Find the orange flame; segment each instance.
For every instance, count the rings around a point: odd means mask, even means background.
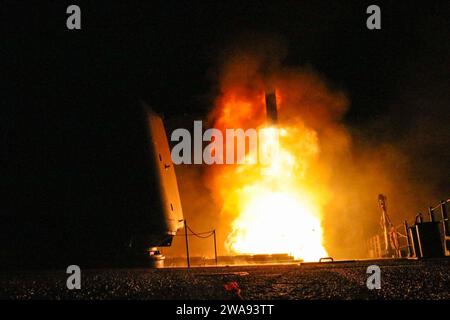
[[[264,144],[258,143],[258,149],[277,149],[268,164],[214,165],[207,168],[205,178],[216,203],[221,209],[220,223],[222,232],[228,233],[224,243],[229,253],[266,254],[287,253],[296,258],[314,262],[328,254],[324,244],[324,209],[329,203],[335,181],[331,179],[335,167],[331,162],[347,150],[350,140],[344,127],[339,122],[348,106],[348,100],[341,91],[333,90],[316,74],[309,69],[289,68],[282,67],[276,53],[277,49],[270,45],[266,45],[258,50],[232,50],[224,63],[219,82],[220,94],[210,115],[210,124],[224,133],[226,129],[245,129],[254,128],[260,130],[267,127],[265,100],[266,88],[275,89],[278,109],[277,126],[269,128],[273,139],[264,139]],[[224,151],[228,149],[228,141],[224,140]],[[256,153],[246,149],[247,155],[252,156]]]
[[[245,128],[252,125],[259,129],[264,128],[269,137],[258,141],[260,148],[278,150],[272,156],[267,164],[220,166],[213,174],[215,184],[223,204],[222,211],[234,216],[225,245],[231,253],[262,254],[287,253],[296,258],[311,262],[328,255],[322,243],[321,208],[317,200],[321,193],[308,187],[307,173],[310,169],[310,165],[317,157],[319,149],[316,133],[300,122],[295,126],[284,125],[270,128],[265,127],[264,91],[257,94],[251,99],[245,97],[241,98],[232,90],[225,93],[219,101],[216,115],[215,127],[223,130],[227,128]]]

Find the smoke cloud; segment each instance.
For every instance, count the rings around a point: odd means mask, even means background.
[[[372,235],[381,231],[379,225],[380,210],[377,201],[377,194],[382,193],[388,196],[388,212],[395,225],[402,223],[405,218],[411,221],[417,212],[436,202],[448,192],[448,173],[443,174],[444,161],[449,160],[448,151],[444,151],[450,139],[444,126],[430,124],[440,118],[428,113],[412,114],[405,105],[394,105],[386,116],[360,126],[346,124],[345,114],[352,106],[347,94],[309,66],[288,66],[283,63],[287,50],[284,42],[275,37],[253,37],[223,51],[220,59],[214,106],[207,117],[208,126],[223,129],[231,122],[235,128],[256,128],[265,121],[264,92],[269,86],[277,90],[279,125],[297,128],[300,137],[310,133],[318,144],[318,154],[309,164],[305,178],[310,189],[319,196],[318,201],[322,209],[322,223],[324,234],[324,244],[329,254],[338,259],[367,257],[366,239]],[[230,166],[214,165],[210,166],[178,166],[177,171],[185,216],[196,231],[217,230],[219,254],[227,254],[224,244],[230,231],[233,214],[224,209],[224,193],[228,191],[224,177],[231,172]],[[212,240],[193,240],[191,252],[195,255],[213,256]],[[177,238],[172,249],[166,249],[167,254],[183,255],[184,243]],[[436,157],[422,158],[432,150],[440,150],[443,157],[435,167]],[[394,130],[400,128],[405,113],[408,114],[408,128]],[[293,141],[297,152],[304,152],[297,142]],[[399,104],[406,103],[400,99]]]

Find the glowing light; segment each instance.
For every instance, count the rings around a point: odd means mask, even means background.
[[[316,200],[318,196],[311,193],[302,178],[310,163],[318,152],[317,141],[314,134],[305,128],[299,132],[295,130],[270,128],[269,132],[273,139],[264,139],[263,148],[273,148],[278,151],[271,154],[270,161],[264,165],[252,166],[237,166],[233,171],[226,174],[230,182],[222,192],[225,199],[224,208],[230,210],[236,210],[238,214],[232,222],[232,230],[227,239],[226,246],[232,252],[242,254],[266,254],[287,253],[296,258],[308,261],[316,261],[328,255],[322,243],[322,232],[320,207]],[[295,131],[295,139],[289,134]]]

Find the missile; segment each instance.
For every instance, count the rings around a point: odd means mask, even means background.
[[[269,90],[265,93],[266,113],[267,117],[267,121],[271,124],[276,124],[278,116],[277,115],[277,108],[276,95],[275,90]]]

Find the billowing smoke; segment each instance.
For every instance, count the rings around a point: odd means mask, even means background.
[[[441,187],[443,178],[440,170],[434,167],[432,162],[421,159],[417,161],[416,157],[424,154],[423,150],[442,147],[448,141],[448,137],[424,134],[424,130],[433,130],[425,122],[414,118],[410,121],[418,126],[402,131],[403,135],[393,139],[394,134],[379,134],[389,130],[393,120],[402,121],[396,108],[391,114],[398,116],[383,123],[383,118],[361,127],[345,125],[345,113],[352,106],[346,94],[309,66],[288,66],[282,63],[287,50],[281,41],[259,39],[226,49],[221,57],[217,81],[217,93],[214,99],[214,106],[206,119],[209,127],[224,129],[232,123],[235,128],[256,128],[265,122],[264,93],[268,87],[276,88],[279,109],[278,113],[280,126],[297,128],[300,140],[310,134],[319,151],[308,162],[308,167],[303,178],[311,193],[316,195],[321,209],[324,244],[329,254],[336,258],[358,258],[367,257],[365,242],[368,237],[379,231],[379,219],[380,211],[377,204],[377,194],[382,193],[388,195],[388,210],[395,225],[407,218],[410,222],[418,210],[424,211],[431,201],[436,201],[444,195]],[[235,214],[226,202],[224,193],[229,192],[226,176],[235,169],[228,165],[197,166],[190,165],[177,167],[177,172],[185,215],[193,228],[197,231],[217,229],[219,254],[227,254],[225,245]],[[212,241],[195,240],[191,243],[193,255],[212,255]],[[177,239],[167,254],[182,254],[184,250],[184,243]],[[292,144],[297,153],[308,155],[305,148],[293,139]],[[400,113],[408,111],[402,106]],[[278,219],[275,211],[273,219]]]

